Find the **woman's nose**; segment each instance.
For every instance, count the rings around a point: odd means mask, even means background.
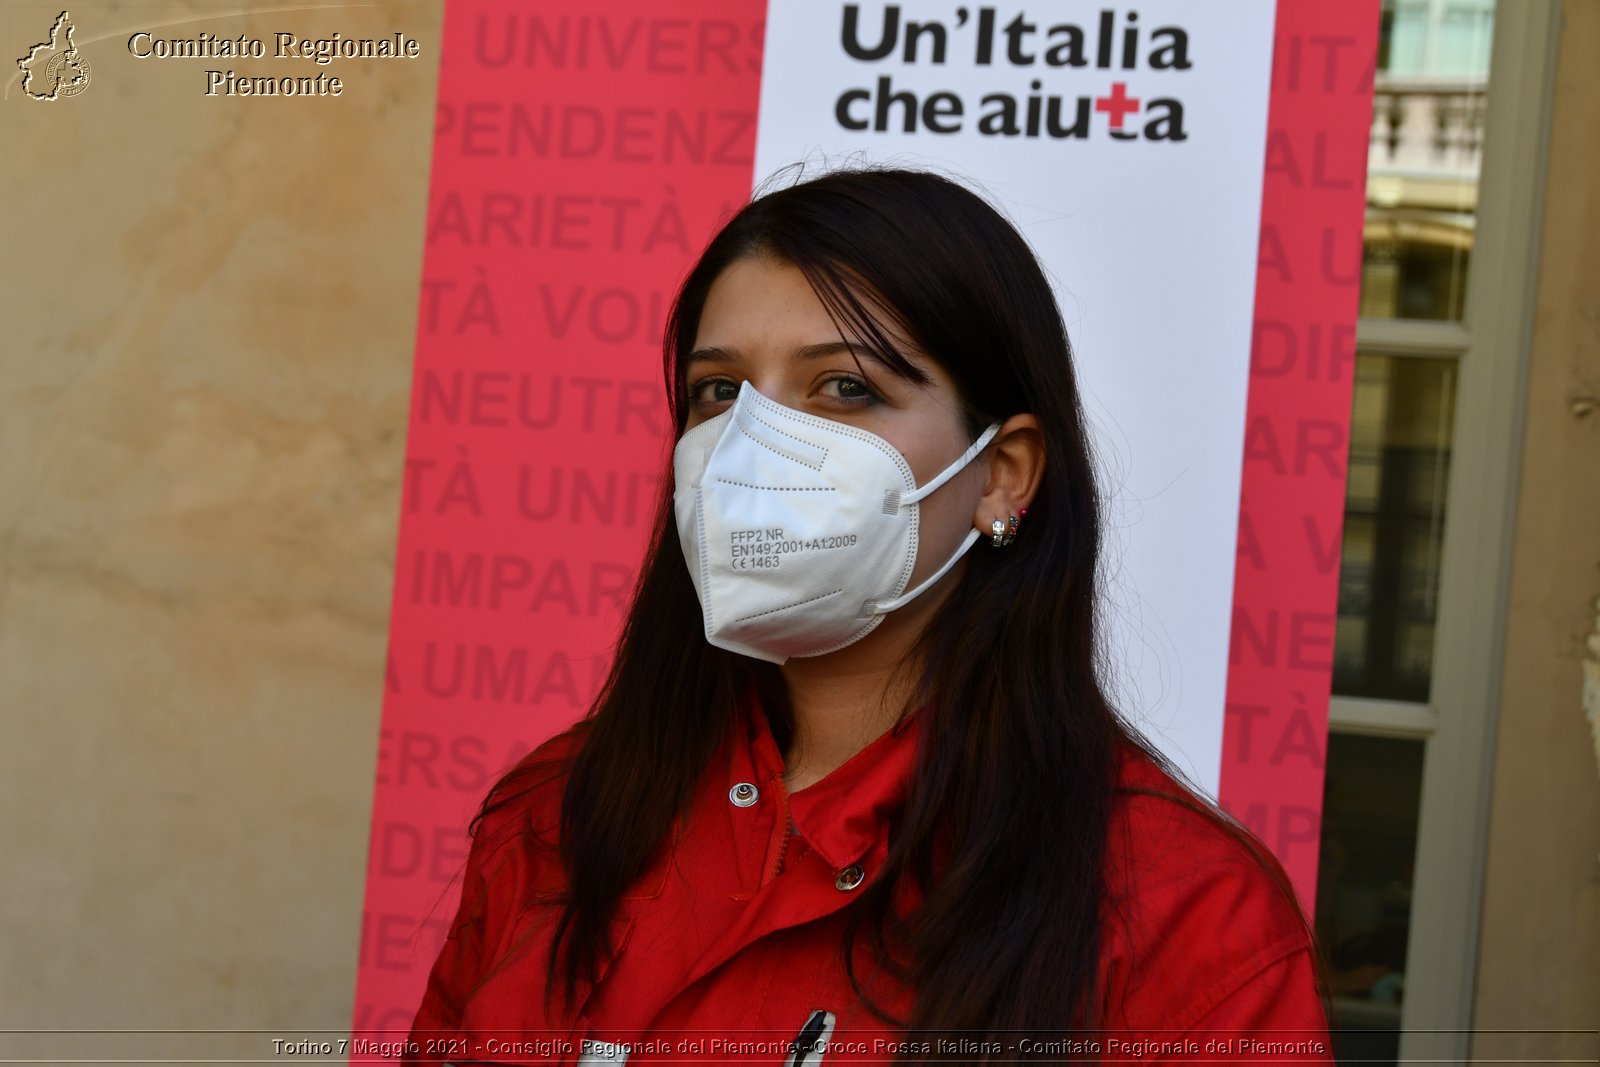
[[[793,394],[794,390],[779,378],[754,376],[746,379],[750,385],[766,399],[787,407],[800,407],[803,402],[802,398]]]

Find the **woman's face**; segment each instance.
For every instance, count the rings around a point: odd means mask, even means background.
[[[858,344],[859,364],[800,269],[764,255],[737,260],[712,284],[684,370],[687,386],[687,430],[729,409],[745,379],[769,399],[794,409],[868,430],[886,440],[906,458],[919,486],[934,477],[970,446],[954,384],[942,368],[880,318],[878,325],[906,358],[930,376],[927,385],[907,381]],[[918,561],[905,588],[911,588],[944,563],[974,526],[987,533],[987,521],[975,514],[987,479],[986,451],[921,502]],[[932,588],[901,611],[935,599]],[[952,583],[962,568],[959,564],[938,585]]]

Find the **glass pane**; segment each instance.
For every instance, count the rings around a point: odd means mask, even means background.
[[[1368,737],[1333,733],[1329,740],[1316,911],[1317,933],[1326,957],[1333,1001],[1334,1053],[1341,1063],[1396,1063],[1404,990],[1424,743],[1418,740]]]
[[[1336,694],[1424,702],[1428,700],[1457,368],[1455,360],[1386,356],[1357,351],[1332,689]]]
[[[1383,0],[1369,163],[1360,315],[1365,317],[1460,321],[1474,231],[1494,0]]]

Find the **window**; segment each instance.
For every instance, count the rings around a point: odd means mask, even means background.
[[[1344,1063],[1467,1059],[1491,739],[1493,734],[1527,332],[1558,10],[1554,0],[1383,0],[1374,103],[1346,506],[1317,905],[1318,932],[1329,959],[1337,1055]]]

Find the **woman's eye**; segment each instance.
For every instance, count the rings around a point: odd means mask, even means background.
[[[689,387],[690,402],[697,404],[710,404],[731,401],[737,398],[738,386],[729,379],[719,378],[706,378]]]
[[[831,395],[845,402],[856,404],[870,404],[880,399],[861,379],[849,376],[838,376],[827,380],[823,385],[832,389]]]
[[[881,401],[880,397],[862,379],[847,375],[840,375],[823,380],[821,384],[822,396],[850,406],[866,406]],[[705,378],[689,386],[687,391],[690,403],[696,406],[708,406],[732,402],[738,398],[739,384],[727,378]]]

